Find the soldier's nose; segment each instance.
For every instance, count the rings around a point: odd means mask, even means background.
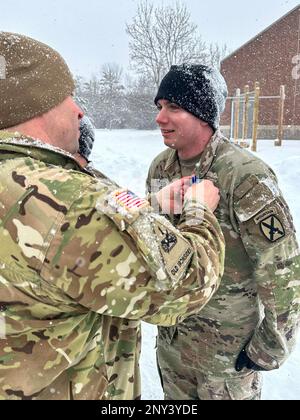
[[[156,117],[156,122],[158,125],[163,124],[167,122],[167,116],[164,110],[162,110],[164,109],[160,110]]]

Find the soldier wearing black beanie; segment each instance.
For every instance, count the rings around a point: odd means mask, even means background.
[[[227,92],[225,81],[217,69],[202,65],[184,65],[173,65],[160,84],[155,100],[158,110],[156,121],[160,128],[164,143],[169,147],[155,157],[150,166],[147,179],[147,190],[149,199],[166,184],[184,177],[191,177],[191,183],[197,183],[207,179],[213,180],[220,191],[221,198],[216,214],[224,236],[226,245],[226,257],[221,285],[207,305],[196,314],[172,327],[159,326],[157,341],[157,361],[166,400],[259,400],[261,396],[261,371],[277,369],[283,364],[293,349],[298,328],[300,311],[295,309],[295,300],[299,295],[300,286],[291,288],[292,280],[299,279],[300,256],[289,209],[280,191],[273,171],[253,154],[226,139],[219,128],[221,114],[224,109]],[[184,211],[180,214],[171,214],[168,219],[175,226],[184,227],[186,217]]]
[[[203,65],[192,65],[184,64],[182,65],[173,65],[163,79],[160,85],[154,101],[156,105],[160,99],[164,99],[176,104],[190,113],[206,122],[212,127],[214,131],[218,128],[220,120],[220,116],[224,110],[227,94],[227,86],[221,74],[217,69]]]

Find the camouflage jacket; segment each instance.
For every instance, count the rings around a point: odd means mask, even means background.
[[[220,287],[209,303],[199,314],[189,317],[175,328],[159,328],[159,343],[173,343],[185,364],[202,370],[208,374],[229,377],[237,375],[234,368],[235,362],[240,351],[248,342],[247,351],[253,361],[268,370],[278,368],[286,359],[294,346],[297,327],[299,320],[300,288],[300,256],[291,215],[279,189],[274,173],[265,163],[249,152],[231,143],[218,131],[202,154],[197,175],[201,178],[212,179],[220,190],[221,200],[216,214],[225,238],[226,250],[224,275]],[[150,167],[147,182],[148,193],[153,192],[153,187],[158,185],[157,178],[163,184],[181,177],[180,163],[175,150],[167,149],[155,158]],[[176,217],[171,220],[175,226],[178,222]]]
[[[196,311],[207,302],[218,285],[223,270],[224,242],[220,228],[213,214],[203,207],[203,220],[197,219],[198,206],[193,201],[186,203],[180,226],[182,234],[164,218],[154,214],[149,203],[129,194],[103,175],[96,179],[77,165],[72,156],[32,139],[6,132],[0,133],[0,399],[134,399],[140,397],[139,357],[140,347],[140,320],[161,325],[172,325]],[[137,204],[130,210],[124,197]]]

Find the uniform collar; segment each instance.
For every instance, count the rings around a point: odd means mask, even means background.
[[[9,158],[9,153],[13,159],[17,155],[24,155],[56,166],[60,166],[66,169],[83,170],[83,168],[79,165],[74,157],[69,153],[61,149],[45,143],[37,139],[22,135],[18,132],[14,133],[6,131],[0,131],[0,161],[1,159],[1,152],[5,152],[5,159]]]
[[[177,156],[177,151],[173,149],[170,149],[170,152],[167,160],[165,166],[164,170],[167,172],[175,165],[173,164],[177,164],[179,163],[178,154]]]
[[[213,162],[216,155],[217,149],[221,140],[225,138],[220,131],[221,130],[217,130],[209,142],[201,155],[199,163],[200,165],[198,174],[199,178],[204,178],[208,172]],[[168,173],[174,171],[175,166],[180,167],[178,155],[176,150],[170,148],[170,152],[166,162],[164,170]]]
[[[218,130],[217,130],[214,135],[209,142],[203,152],[201,156],[200,161],[199,175],[197,174],[199,177],[201,179],[205,177],[209,171],[213,163],[216,156],[216,153],[221,140],[224,138],[220,131]]]

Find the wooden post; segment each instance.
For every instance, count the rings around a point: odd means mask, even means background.
[[[245,141],[247,137],[248,131],[248,117],[249,97],[249,85],[246,85],[244,89],[244,98],[243,117],[243,127],[242,140],[240,144],[243,147],[248,147],[248,143]]]
[[[257,150],[257,134],[258,128],[259,108],[259,103],[260,91],[260,87],[259,82],[256,82],[255,85],[255,94],[254,101],[253,120],[253,132],[252,147],[252,151],[256,152]]]
[[[278,137],[276,141],[275,142],[275,146],[282,146],[283,134],[284,111],[285,95],[285,87],[286,86],[282,85],[280,87],[280,93],[279,110],[278,129]]]
[[[236,89],[235,100],[235,105],[234,110],[235,108],[234,123],[234,143],[236,144],[238,143],[239,133],[239,125],[240,117],[239,119],[240,109],[240,89]]]

